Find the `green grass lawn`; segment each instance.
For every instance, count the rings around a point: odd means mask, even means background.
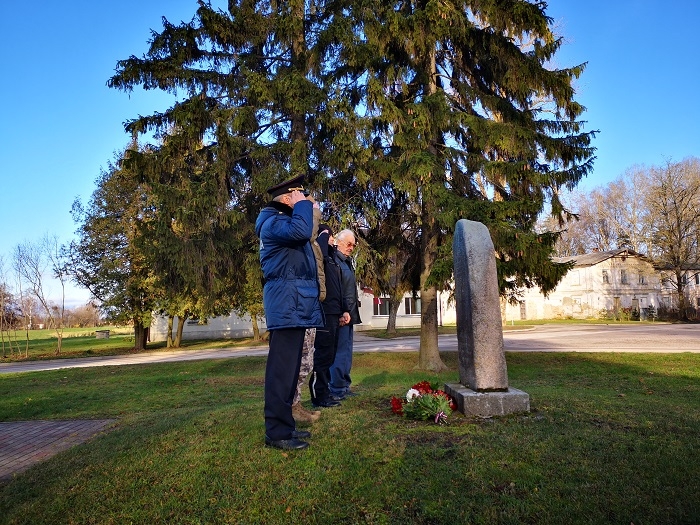
[[[117,418],[114,430],[50,459],[0,487],[0,524],[108,523],[379,524],[561,524],[700,524],[700,354],[507,353],[510,384],[531,394],[531,414],[476,420],[453,414],[447,427],[406,420],[390,412],[391,395],[403,395],[412,384],[422,379],[440,383],[458,380],[456,352],[441,354],[451,370],[438,376],[415,371],[416,354],[356,354],[353,369],[355,388],[360,395],[326,411],[313,427],[309,450],[287,453],[264,447],[262,409],[264,358],[245,358],[136,366],[85,368],[0,376],[0,421],[75,418]]]
[[[13,332],[9,335],[12,340],[10,344],[7,332],[3,332],[4,338],[0,345],[0,362],[8,362],[64,358],[72,358],[127,354],[133,352],[134,340],[133,329],[129,327],[119,327],[109,326],[96,328],[68,328],[64,330],[61,354],[56,354],[57,339],[55,330],[30,330],[28,344],[26,337],[26,332]],[[205,340],[186,340],[182,342],[181,349],[229,348],[243,346],[268,345],[262,341],[255,342],[249,337],[239,339]],[[166,342],[151,342],[147,346],[147,351],[166,350]],[[96,338],[95,330],[110,330],[109,338]]]

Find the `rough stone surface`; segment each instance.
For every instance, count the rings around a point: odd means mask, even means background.
[[[476,392],[508,391],[508,380],[504,350],[498,286],[494,248],[488,229],[481,223],[462,219],[457,222],[453,242],[454,270],[460,383]]]
[[[478,416],[482,417],[503,416],[520,413],[526,413],[530,411],[529,395],[521,390],[510,388],[506,391],[496,392],[477,392],[460,384],[447,383],[444,390],[456,400],[458,410],[467,416]]]

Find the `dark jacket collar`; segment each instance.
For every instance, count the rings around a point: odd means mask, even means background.
[[[270,201],[267,206],[276,209],[276,210],[289,216],[292,216],[293,209],[285,204],[280,202],[274,201]]]

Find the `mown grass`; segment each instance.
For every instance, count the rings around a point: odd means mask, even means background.
[[[33,360],[61,359],[115,355],[133,353],[134,342],[133,329],[129,327],[117,327],[112,326],[95,328],[70,328],[64,330],[61,352],[56,354],[57,339],[55,330],[30,330],[27,346],[25,332],[13,332],[9,334],[12,339],[11,345],[6,331],[3,339],[0,343],[0,362],[9,362]],[[251,338],[214,340],[204,339],[183,340],[180,348],[188,350],[266,345],[265,341],[255,341]],[[166,350],[166,341],[148,343],[146,351],[159,351]],[[95,330],[110,330],[109,338],[96,338]]]
[[[264,358],[243,358],[167,364],[64,370],[0,376],[0,421],[72,418],[117,418],[115,429],[42,463],[0,487],[0,524],[76,523],[256,523],[519,524],[523,523],[626,524],[700,523],[700,354],[527,353],[507,354],[510,384],[531,394],[532,413],[492,419],[469,419],[455,413],[446,427],[406,420],[391,413],[389,400],[423,378],[440,383],[457,380],[457,353],[441,354],[451,370],[438,376],[415,371],[416,354],[356,354],[353,369],[357,397],[326,411],[313,428],[310,449],[290,454],[264,447],[262,409]]]

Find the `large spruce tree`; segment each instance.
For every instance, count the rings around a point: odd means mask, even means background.
[[[464,218],[480,221],[488,225],[497,253],[501,291],[506,294],[524,286],[539,286],[545,293],[553,289],[568,268],[550,261],[556,234],[536,234],[533,227],[539,215],[546,210],[561,221],[568,215],[558,198],[560,188],[573,188],[592,166],[591,132],[584,132],[580,116],[585,109],[574,100],[573,81],[582,73],[584,65],[559,70],[548,64],[562,42],[552,32],[545,2],[479,0],[474,1],[426,0],[410,1],[359,0],[352,3],[351,17],[363,35],[362,46],[354,51],[351,61],[364,84],[363,103],[372,122],[372,162],[366,165],[375,186],[386,182],[395,192],[409,195],[407,222],[420,238],[422,322],[419,368],[442,369],[437,343],[437,293],[452,276],[451,237],[457,219]],[[365,201],[364,208],[382,208],[382,204]],[[374,217],[372,210],[362,211],[364,217]]]

